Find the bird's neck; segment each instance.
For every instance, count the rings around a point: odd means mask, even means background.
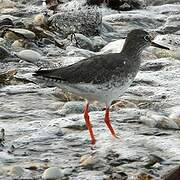
[[[125,57],[129,57],[134,59],[135,60],[137,59],[138,60],[140,59],[142,52],[144,48],[145,47],[142,47],[141,43],[136,42],[136,43],[128,41],[125,41],[125,43],[121,52],[123,54],[127,56]]]

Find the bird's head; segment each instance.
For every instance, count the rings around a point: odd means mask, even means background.
[[[160,48],[169,50],[169,48],[162,45],[158,44],[154,42],[153,42],[155,35],[154,37],[153,33],[149,33],[141,29],[136,29],[132,30],[132,31],[128,33],[127,38],[126,40],[132,43],[136,46],[143,49],[149,46],[152,46]]]

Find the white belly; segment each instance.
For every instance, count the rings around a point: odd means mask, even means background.
[[[101,103],[108,105],[106,106],[110,106],[110,105],[113,100],[115,100],[124,93],[131,84],[133,80],[134,79],[129,79],[129,80],[123,83],[123,85],[117,83],[115,86],[107,87],[107,83],[99,85],[95,84],[88,84],[83,83],[75,84],[58,84],[58,87],[72,93],[82,97],[86,99],[90,102],[97,101]]]

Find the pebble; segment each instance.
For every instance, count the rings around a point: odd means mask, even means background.
[[[151,127],[156,127],[162,129],[167,129],[176,130],[180,129],[177,123],[173,120],[165,116],[157,114],[150,112],[152,113],[147,113],[146,116],[141,116],[140,118],[141,122],[142,122],[147,125]]]
[[[0,47],[0,59],[1,61],[10,56],[10,52],[5,48],[1,46]]]
[[[79,114],[83,113],[85,103],[81,101],[72,101],[65,103],[65,104],[60,111],[60,113],[65,114]],[[90,113],[92,111],[97,111],[102,110],[96,106],[97,105],[91,104],[89,108]]]
[[[177,48],[174,52],[173,57],[180,60],[180,48]]]
[[[16,166],[12,167],[12,169],[10,170],[10,174],[16,177],[20,177],[23,176],[24,172],[24,169],[22,167],[18,166]]]
[[[180,106],[177,106],[173,108],[171,114],[170,113],[169,118],[175,122],[176,122],[176,123],[179,127],[180,129]]]
[[[17,56],[23,60],[28,62],[35,63],[37,61],[41,60],[42,58],[41,54],[36,51],[32,50],[23,50],[21,51],[16,53]]]
[[[71,42],[74,46],[78,46],[77,47],[89,50],[93,50],[93,45],[91,40],[89,40],[91,39],[87,37],[82,34],[76,33],[74,34],[72,35],[74,36],[70,35],[66,38],[69,40],[73,39],[72,40]]]
[[[93,49],[96,53],[97,52],[104,47],[107,43],[101,36],[93,36],[95,37],[91,37],[91,39],[93,43]]]
[[[86,154],[87,155],[83,155],[80,159],[80,165],[85,168],[88,169],[93,169],[91,168],[95,169],[99,168],[103,166],[104,166],[104,161],[98,157],[94,155]]]
[[[60,180],[62,178],[62,174],[61,170],[57,167],[51,167],[47,169],[46,169],[42,175],[42,179],[47,180],[56,180],[56,179]]]
[[[161,29],[163,32],[167,34],[167,33],[171,33],[170,34],[175,32],[179,30],[180,26],[180,15],[172,15],[169,17],[168,18],[165,24]]]
[[[125,40],[126,39],[121,39],[119,40],[118,40],[111,42],[102,48],[100,52],[104,54],[113,53],[120,53],[123,47]]]
[[[45,25],[45,16],[43,14],[39,14],[35,16],[34,19],[34,24],[38,26]]]

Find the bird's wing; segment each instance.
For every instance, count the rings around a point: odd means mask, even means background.
[[[35,72],[34,76],[40,76],[52,79],[55,79],[69,83],[90,83],[90,82],[94,84],[102,83],[106,81],[110,78],[110,74],[112,71],[116,71],[117,67],[117,66],[122,68],[120,69],[124,69],[123,66],[124,65],[123,61],[120,61],[120,54],[116,53],[113,54],[99,55],[86,59],[80,61],[74,64],[68,66],[55,69],[47,70],[39,70]]]

